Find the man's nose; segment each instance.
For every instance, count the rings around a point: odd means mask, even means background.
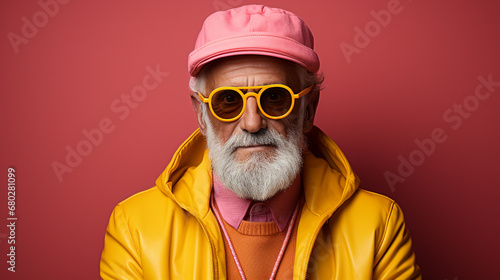
[[[262,114],[259,109],[256,98],[252,96],[253,97],[248,97],[246,107],[241,118],[240,125],[241,129],[251,133],[255,133],[259,131],[259,130],[263,128],[267,128],[267,119]]]

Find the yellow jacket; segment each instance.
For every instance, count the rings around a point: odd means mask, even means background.
[[[411,241],[400,207],[392,200],[384,196],[357,188],[359,180],[350,167],[344,155],[331,139],[315,127],[308,135],[310,151],[305,154],[302,177],[305,199],[298,226],[293,279],[334,279],[421,279],[420,270],[416,264]],[[101,278],[109,279],[226,279],[226,268],[224,242],[216,219],[209,206],[212,183],[211,166],[204,138],[197,130],[179,147],[172,160],[156,182],[156,186],[132,196],[116,206],[111,216],[105,237],[105,242],[100,264]]]

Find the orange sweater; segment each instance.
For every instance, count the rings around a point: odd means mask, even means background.
[[[282,233],[274,222],[254,222],[242,221],[237,231],[223,220],[224,225],[235,250],[246,277],[249,280],[269,279],[275,263],[286,235],[286,228]],[[275,279],[291,279],[293,276],[293,270],[298,220],[294,226],[291,236],[282,259]],[[235,262],[232,255],[226,239],[224,238],[226,252],[227,274],[229,280],[241,279]]]

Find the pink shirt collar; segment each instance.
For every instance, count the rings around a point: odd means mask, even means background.
[[[247,199],[243,199],[237,196],[230,190],[221,183],[215,174],[213,174],[213,197],[222,216],[225,221],[237,230],[242,220],[246,220],[254,222],[263,222],[274,221],[282,232],[284,230],[298,202],[301,190],[301,180],[299,174],[289,188],[283,192],[280,192],[268,200],[263,202],[254,201]]]

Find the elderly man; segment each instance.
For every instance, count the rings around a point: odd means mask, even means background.
[[[101,263],[101,278],[106,279],[405,279],[421,279],[420,270],[416,264],[410,237],[400,208],[392,199],[358,188],[359,181],[337,145],[313,124],[323,77],[318,73],[319,59],[313,48],[313,37],[308,27],[299,17],[285,10],[257,5],[250,5],[212,14],[206,19],[188,61],[192,102],[200,127],[180,147],[154,187],[135,195],[120,203],[113,211],[106,234]]]

